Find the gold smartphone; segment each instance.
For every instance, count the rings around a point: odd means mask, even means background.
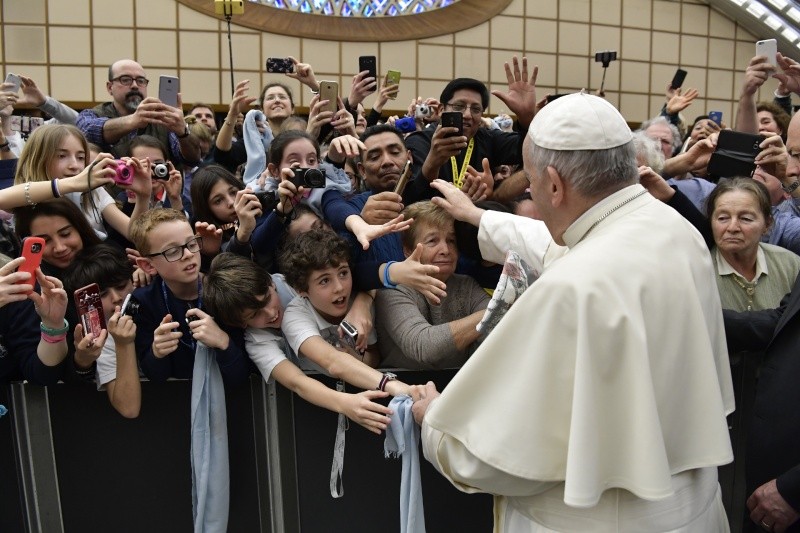
[[[396,70],[388,70],[386,78],[386,82],[387,86],[394,85],[399,85],[401,76],[401,72]],[[392,99],[396,99],[396,93],[388,98]]]
[[[338,82],[332,81],[322,81],[319,83],[320,87],[319,95],[321,100],[328,100],[328,104],[320,111],[331,111],[335,114],[338,109],[339,86]]]

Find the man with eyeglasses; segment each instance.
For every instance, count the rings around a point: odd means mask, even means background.
[[[135,136],[145,134],[158,138],[169,150],[169,159],[177,166],[183,163],[196,163],[200,161],[200,147],[197,139],[191,136],[181,107],[170,107],[154,97],[148,97],[147,92],[149,81],[142,66],[133,60],[124,59],[116,62],[109,67],[106,87],[113,100],[80,112],[76,125],[90,142],[95,144],[119,157],[128,153],[128,144]]]
[[[532,75],[528,74],[527,58],[523,57],[521,67],[518,59],[514,56],[511,67],[507,62],[505,68],[508,84],[508,92],[494,91],[490,92],[502,101],[517,117],[519,129],[513,132],[482,128],[482,116],[489,104],[490,93],[485,84],[478,80],[470,78],[458,78],[448,83],[439,97],[445,112],[457,112],[462,114],[463,134],[459,136],[456,128],[439,126],[410,134],[406,139],[406,147],[413,152],[413,178],[403,196],[405,205],[421,200],[431,198],[439,194],[428,184],[435,179],[453,182],[460,188],[467,182],[465,189],[480,181],[487,197],[491,196],[493,184],[492,168],[502,164],[522,164],[522,144],[525,133],[535,113],[535,82],[538,68],[534,67]],[[481,195],[479,190],[473,197]]]

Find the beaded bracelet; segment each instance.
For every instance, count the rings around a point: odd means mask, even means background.
[[[388,261],[384,270],[383,283],[384,287],[389,288],[396,288],[397,284],[392,282],[390,278],[389,271],[389,267],[398,261]]]
[[[40,322],[40,331],[44,334],[55,337],[67,333],[69,329],[69,323],[65,317],[63,320],[63,326],[60,328],[51,328],[47,326],[42,322]]]
[[[24,187],[24,193],[26,204],[29,206],[34,207],[38,204],[37,203],[32,201],[32,199],[30,193],[31,182],[26,182],[25,186]]]

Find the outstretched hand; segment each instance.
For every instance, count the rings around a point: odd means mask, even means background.
[[[521,68],[518,58],[514,56],[512,60],[513,69],[506,61],[504,65],[506,75],[508,82],[508,91],[504,93],[495,89],[492,94],[504,102],[508,109],[516,115],[521,126],[526,129],[530,124],[535,114],[537,105],[535,87],[538,71],[538,66],[534,66],[532,75],[529,77],[527,58],[523,56]]]

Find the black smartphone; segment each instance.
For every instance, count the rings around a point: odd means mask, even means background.
[[[291,59],[287,58],[277,58],[269,57],[266,62],[266,69],[268,73],[290,73],[294,72],[294,64]]]
[[[708,174],[717,177],[750,177],[756,168],[755,159],[761,150],[760,145],[766,137],[761,135],[739,132],[731,130],[722,130],[719,134],[716,148],[710,159],[708,166]]]
[[[685,70],[678,68],[675,73],[670,85],[673,89],[681,88],[687,74]]]
[[[460,136],[463,135],[463,117],[462,113],[456,112],[444,112],[441,116],[441,127],[453,127],[458,128],[458,132],[454,135]]]
[[[368,71],[367,77],[371,77],[377,79],[376,56],[359,56],[359,72]],[[375,87],[371,90],[374,91]]]

